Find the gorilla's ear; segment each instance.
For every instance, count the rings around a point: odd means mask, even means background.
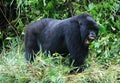
[[[81,28],[82,22],[82,20],[78,19],[77,18],[74,22],[80,27],[77,28]]]
[[[74,27],[81,28],[79,27],[83,24],[77,20],[72,20],[70,21],[73,26],[74,24]]]

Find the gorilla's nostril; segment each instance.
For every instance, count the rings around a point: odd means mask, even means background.
[[[90,36],[95,37],[96,37],[96,33],[93,31],[91,31],[90,34]]]

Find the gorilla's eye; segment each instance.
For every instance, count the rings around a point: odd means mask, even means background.
[[[94,27],[90,27],[89,30],[92,31],[98,31],[98,28]]]

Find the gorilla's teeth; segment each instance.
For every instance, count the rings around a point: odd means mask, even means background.
[[[89,37],[89,39],[94,40],[96,38],[94,37]]]

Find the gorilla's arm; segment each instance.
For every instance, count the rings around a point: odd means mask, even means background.
[[[70,62],[70,66],[73,62],[73,66],[76,66],[77,67],[82,65],[83,64],[86,57],[88,53],[88,47],[86,47],[82,45],[81,37],[80,34],[81,36],[80,32],[80,28],[79,30],[80,26],[78,24],[74,23],[73,23],[67,27],[70,28],[66,30],[68,31],[65,31],[65,36],[67,47],[68,51],[69,49],[70,55],[70,60],[69,58]]]

